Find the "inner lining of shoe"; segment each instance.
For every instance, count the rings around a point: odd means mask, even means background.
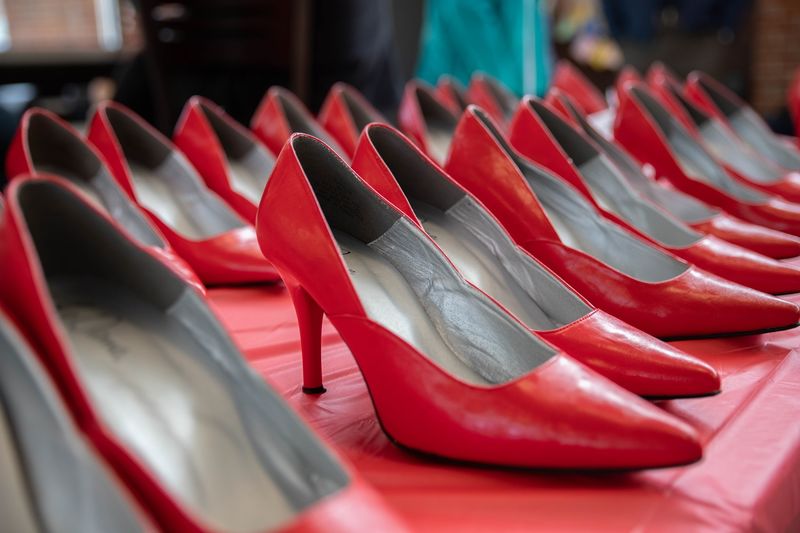
[[[598,131],[593,128],[583,116],[573,113],[582,128],[603,151],[621,173],[627,183],[640,194],[684,222],[689,224],[706,220],[716,215],[717,211],[706,206],[694,198],[677,191],[663,187],[647,177],[635,161],[620,148],[603,137]]]
[[[718,91],[709,83],[701,77],[699,80],[699,84],[710,98],[714,104],[726,117],[730,117],[735,112],[740,109],[739,105],[728,98]]]
[[[661,282],[675,277],[686,271],[688,265],[675,259],[635,237],[609,221],[603,219],[591,204],[575,189],[547,171],[518,156],[481,112],[476,109],[476,114],[493,135],[495,139],[513,159],[522,172],[529,186],[539,201],[563,244],[582,251],[632,277],[645,282]]]
[[[756,113],[750,108],[732,100],[707,81],[701,78],[699,83],[716,107],[725,115],[732,130],[763,156],[780,166],[792,170],[800,170],[800,152],[783,144]]]
[[[429,154],[434,160],[441,164],[446,160],[458,120],[452,112],[439,103],[436,99],[427,89],[417,88],[416,93],[419,104],[426,126],[426,142]]]
[[[287,91],[282,89],[277,92],[277,97],[292,133],[305,133],[311,135],[323,141],[341,157],[346,158],[345,152],[336,141],[325,132],[303,108],[303,104]]]
[[[669,87],[670,94],[679,101],[698,129],[705,146],[713,156],[738,172],[755,181],[766,184],[775,183],[781,179],[780,173],[766,161],[760,163],[754,158],[755,154],[726,127],[719,121],[707,115],[686,99],[676,87]]]
[[[203,111],[216,135],[225,153],[230,185],[233,190],[247,199],[255,205],[259,203],[268,179],[274,166],[275,161],[271,154],[259,143],[250,138],[248,134],[240,130],[219,115],[217,111],[206,106],[202,106]]]
[[[53,383],[30,350],[0,314],[0,395],[0,484],[3,488],[3,496],[0,500],[0,514],[3,518],[3,529],[10,531],[77,531],[99,533],[105,531],[135,532],[144,530],[129,501],[124,497],[95,452],[89,450],[83,436],[77,430],[62,403]],[[81,510],[85,512],[65,512],[65,510]]]
[[[297,154],[340,249],[350,277],[368,316],[416,348],[434,363],[464,381],[482,385],[504,383],[531,371],[554,355],[553,350],[528,332],[523,326],[465,281],[440,252],[419,229],[376,196],[343,164],[333,158],[312,138],[294,140]]]
[[[764,203],[768,199],[765,195],[734,180],[726,172],[691,136],[686,129],[673,118],[657,103],[649,95],[637,88],[632,88],[632,93],[647,110],[663,133],[684,172],[694,179],[707,183],[724,191],[731,196],[741,201],[751,203]]]
[[[154,231],[141,213],[121,189],[99,158],[86,146],[85,141],[46,116],[34,114],[30,120],[27,139],[33,166],[36,171],[49,173],[65,178],[85,193],[96,206],[106,211],[144,245],[164,248],[166,245],[159,235]]]
[[[360,99],[351,94],[349,90],[343,90],[342,95],[345,103],[352,117],[358,132],[360,132],[369,124],[375,122],[386,122],[383,118],[378,115],[368,107],[362,104]]]
[[[782,167],[792,170],[800,170],[800,152],[796,149],[786,145],[766,126],[761,118],[751,109],[745,107],[738,109],[728,116],[729,124],[734,131],[764,157]]]
[[[591,308],[515,244],[500,225],[478,204],[462,190],[441,175],[394,134],[386,130],[374,129],[368,134],[407,197],[426,230],[466,279],[502,304],[530,328],[538,330],[554,329],[575,321],[590,312]]]
[[[242,222],[235,213],[206,187],[184,156],[170,146],[153,131],[152,132],[128,115],[113,108],[107,108],[107,117],[124,153],[137,199],[141,205],[153,212],[168,226],[187,239],[198,240],[208,239],[243,226]]]
[[[489,78],[484,78],[487,86],[498,103],[506,120],[510,119],[515,111],[518,101],[518,99],[507,89],[494,80]]]
[[[446,83],[447,83],[451,93],[455,99],[459,107],[462,111],[466,109],[469,104],[468,100],[466,96],[466,90],[460,82],[454,78],[449,78]]]
[[[579,169],[594,197],[603,208],[619,216],[661,244],[674,248],[686,248],[700,241],[702,235],[678,222],[638,196],[625,183],[616,169],[605,155],[599,154],[589,161],[580,165]]]
[[[3,488],[3,496],[0,500],[0,514],[3,518],[3,527],[10,531],[38,531],[42,529],[39,523],[30,495],[30,491],[22,465],[23,457],[19,454],[12,429],[3,408],[4,406],[0,402],[0,483]],[[7,358],[7,348],[0,337],[0,349],[3,349],[3,359]]]
[[[302,509],[345,486],[349,481],[345,472],[287,406],[250,368],[202,299],[165,266],[135,246],[60,188],[28,185],[20,193],[20,202],[41,262],[53,302],[68,339],[75,369],[103,424],[142,463],[179,504],[211,529],[240,532],[277,528],[292,519]]]
[[[731,132],[718,121],[709,121],[700,128],[700,133],[706,146],[713,155],[746,177],[762,184],[772,184],[778,182],[782,179],[781,173],[767,161],[760,161],[756,159],[757,155],[753,153]]]
[[[622,218],[644,233],[664,245],[677,248],[685,248],[695,243],[702,238],[700,234],[684,226],[649,203],[628,187],[620,173],[606,156],[602,154],[561,118],[538,101],[532,101],[528,103],[535,114],[539,117],[570,160],[574,164],[591,194],[600,207]]]

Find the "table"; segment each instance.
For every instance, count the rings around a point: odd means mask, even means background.
[[[211,289],[208,297],[255,370],[266,378],[386,499],[389,504],[417,531],[655,531],[659,532],[800,531],[800,353],[800,328],[758,336],[680,342],[676,345],[715,366],[724,380],[721,394],[705,398],[659,401],[658,405],[698,428],[705,446],[705,458],[698,463],[684,467],[617,473],[566,472],[479,467],[436,460],[404,451],[390,443],[380,429],[364,383],[349,352],[330,324],[323,324],[323,366],[327,392],[317,397],[300,393],[300,348],[294,313],[287,293],[281,286]],[[800,303],[800,294],[787,298]]]

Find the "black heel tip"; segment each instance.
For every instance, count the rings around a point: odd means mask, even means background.
[[[326,390],[323,386],[318,386],[320,387],[302,387],[302,392],[306,394],[321,394],[327,391]]]

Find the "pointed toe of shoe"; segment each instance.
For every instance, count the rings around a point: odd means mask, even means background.
[[[703,455],[703,447],[695,430],[684,422],[676,418],[665,420],[654,415],[647,420],[647,426],[638,437],[639,446],[635,455],[642,464],[634,467],[666,467],[688,465],[701,459]],[[653,405],[654,409],[661,410]]]
[[[800,256],[800,239],[793,235],[742,221],[727,214],[721,213],[708,220],[692,224],[694,228],[708,234],[712,234],[727,241],[774,259],[785,259]]]
[[[750,288],[771,294],[786,294],[800,291],[800,267],[784,263],[763,255],[725,241],[713,236],[707,236],[685,251],[684,256],[690,262],[706,270],[722,277]]]
[[[720,379],[715,369],[704,362],[600,310],[596,310],[579,320],[559,329],[540,333],[547,340],[597,372],[637,395],[651,397],[671,397],[696,396],[717,393],[720,389]]]
[[[681,295],[680,299],[671,298],[659,304],[654,301],[653,306],[663,313],[664,320],[651,324],[653,331],[648,331],[662,339],[670,340],[751,334],[786,329],[795,326],[800,318],[800,308],[795,304],[725,279],[696,267],[692,267],[680,276],[662,285],[669,292],[662,291],[665,297],[669,295]]]
[[[742,291],[719,306],[719,312],[713,317],[709,321],[714,329],[734,335],[739,334],[762,333],[786,329],[797,326],[800,321],[800,307],[794,303],[754,290],[742,287]]]
[[[549,437],[540,429],[537,433],[538,445],[532,449],[538,462],[544,462],[544,466],[568,466],[576,468],[609,469],[631,469],[680,465],[698,460],[703,454],[695,429],[645,400],[625,390],[567,356],[562,355],[542,372],[537,382],[539,395],[551,397],[547,402],[540,402],[538,416],[552,415],[551,425],[543,427],[555,433]],[[569,391],[568,398],[564,397],[564,391]]]
[[[199,259],[203,262],[203,266],[201,276],[207,284],[235,284],[258,283],[272,283],[280,280],[280,276],[274,266],[264,258],[257,241],[254,228],[250,226],[243,226],[202,242],[202,253]]]

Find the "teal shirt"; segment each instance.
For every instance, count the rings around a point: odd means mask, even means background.
[[[450,74],[466,85],[473,72],[480,71],[497,78],[518,95],[527,94],[543,95],[548,88],[552,62],[545,0],[426,0],[425,18],[423,26],[417,76],[433,84],[443,74]]]

